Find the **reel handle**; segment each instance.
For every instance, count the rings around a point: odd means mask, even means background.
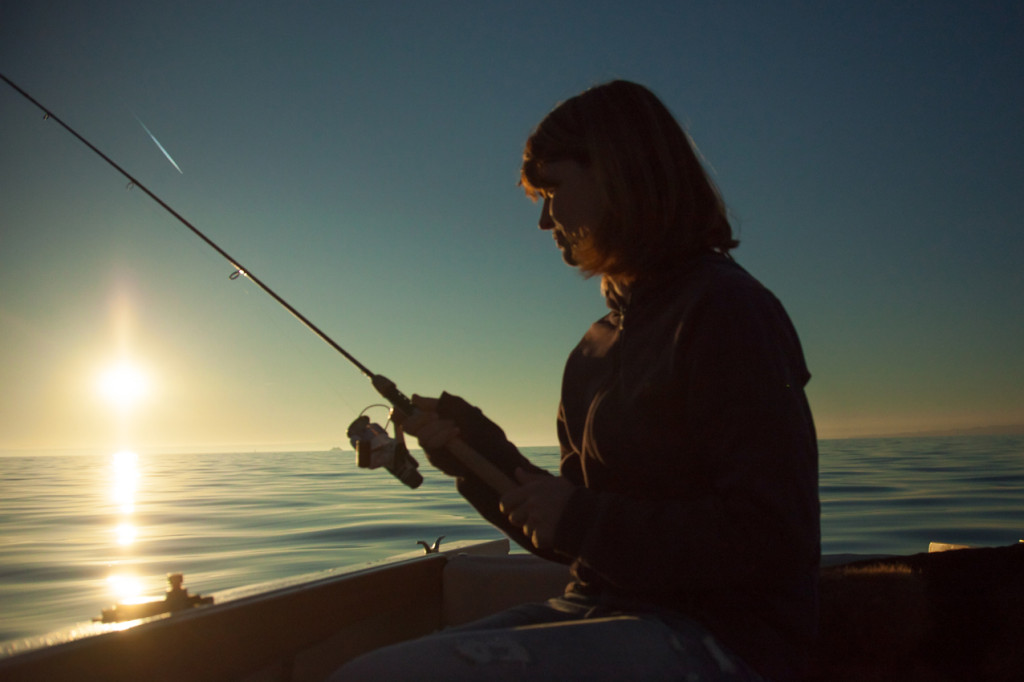
[[[501,496],[518,485],[487,459],[476,451],[470,446],[460,439],[455,439],[446,446],[446,450],[463,465]],[[408,397],[403,394],[392,381],[381,375],[376,374],[371,377],[371,384],[380,394],[393,405],[395,409],[403,417],[407,417],[416,412],[416,408]]]

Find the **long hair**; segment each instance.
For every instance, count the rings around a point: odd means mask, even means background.
[[[603,220],[594,227],[575,254],[582,270],[589,275],[599,274],[631,280],[649,272],[666,270],[708,249],[726,254],[737,245],[720,194],[706,173],[689,138],[662,102],[646,87],[627,81],[617,80],[590,89],[560,104],[540,122],[526,142],[519,184],[534,201],[545,191],[542,169],[546,163],[571,159],[591,168],[604,195]]]

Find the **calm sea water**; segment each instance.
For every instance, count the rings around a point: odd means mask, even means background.
[[[426,482],[417,490],[408,490],[385,472],[357,470],[352,452],[308,453],[191,454],[139,456],[124,453],[0,458],[0,641],[45,633],[91,617],[119,599],[163,593],[167,572],[184,572],[189,589],[203,593],[375,560],[418,549],[416,542],[446,535],[446,541],[495,538],[499,535],[455,493],[450,480],[425,468]],[[926,550],[930,541],[985,545],[1011,544],[1024,536],[1024,437],[972,437],[842,440],[821,442],[822,535],[824,553],[912,553]],[[553,449],[535,448],[526,450],[530,458],[554,472],[558,465]]]

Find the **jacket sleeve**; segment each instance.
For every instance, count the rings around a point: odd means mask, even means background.
[[[713,292],[678,326],[673,353],[673,365],[663,418],[665,451],[636,453],[636,461],[697,458],[701,485],[678,485],[679,494],[624,494],[581,488],[573,493],[556,533],[555,550],[576,560],[577,571],[583,570],[609,584],[632,593],[691,593],[730,586],[750,588],[817,564],[819,549],[816,438],[803,387],[809,378],[796,335],[780,303],[765,289]]]

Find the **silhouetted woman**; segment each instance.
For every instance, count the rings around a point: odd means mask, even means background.
[[[571,566],[572,581],[563,597],[517,608],[474,624],[369,654],[341,670],[343,679],[614,679],[787,680],[798,675],[815,632],[820,551],[816,433],[803,389],[809,378],[796,333],[778,299],[731,259],[730,251],[737,246],[721,199],[684,131],[648,88],[616,80],[586,91],[554,108],[527,140],[520,180],[528,196],[543,202],[539,227],[551,233],[566,263],[600,279],[611,312],[591,326],[566,362],[557,425],[561,454],[560,476],[552,476],[529,463],[492,422],[459,397],[416,398],[421,411],[405,424],[437,467],[457,478],[458,489],[486,518],[536,555]],[[446,454],[445,444],[459,436],[521,485],[501,496]]]

